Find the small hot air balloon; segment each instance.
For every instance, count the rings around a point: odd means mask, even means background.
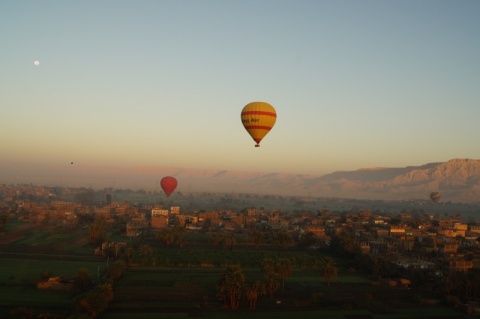
[[[259,147],[260,142],[267,134],[271,130],[275,123],[277,115],[275,110],[273,106],[265,102],[253,102],[248,104],[242,109],[241,116],[242,123],[244,127],[251,136],[256,143],[255,147]]]
[[[438,192],[434,192],[430,193],[430,199],[434,202],[438,202],[441,198],[441,194]]]
[[[160,182],[161,187],[167,196],[168,197],[170,196],[172,192],[176,189],[177,185],[177,179],[171,176],[166,176],[162,178]]]

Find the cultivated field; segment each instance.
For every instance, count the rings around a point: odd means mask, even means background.
[[[461,314],[450,308],[438,306],[425,308],[420,306],[419,300],[426,295],[406,289],[388,288],[373,282],[361,275],[351,274],[341,275],[333,279],[330,288],[323,278],[319,277],[318,272],[312,269],[297,269],[287,281],[284,290],[280,289],[273,298],[262,296],[259,301],[256,310],[249,310],[246,305],[237,311],[225,310],[216,299],[216,291],[215,286],[224,269],[220,268],[207,269],[197,268],[140,268],[129,270],[125,277],[120,281],[115,291],[115,300],[102,318],[114,319],[146,318],[185,318],[193,316],[200,316],[204,318],[291,318],[297,316],[305,318],[464,318]],[[259,269],[247,268],[244,272],[246,280],[261,279],[262,275]]]
[[[192,235],[184,248],[155,246],[154,251],[156,262],[154,266],[130,267],[114,288],[114,301],[110,303],[102,318],[113,319],[185,318],[195,316],[206,318],[290,318],[294,317],[311,318],[464,318],[461,313],[451,308],[440,306],[423,306],[420,301],[431,297],[430,292],[388,287],[371,280],[362,274],[353,272],[343,267],[345,261],[337,260],[339,275],[333,278],[330,288],[314,266],[315,260],[323,256],[319,253],[294,251],[280,251],[268,245],[259,250],[245,244],[240,244],[232,250],[209,246],[206,239]],[[86,268],[94,280],[100,279],[107,266],[107,259],[93,255],[93,248],[86,239],[87,229],[82,228],[63,231],[57,228],[51,228],[14,222],[10,223],[7,234],[0,239],[0,318],[10,318],[10,310],[19,307],[32,308],[36,314],[48,312],[67,315],[72,311],[74,295],[68,291],[48,291],[35,289],[35,285],[46,272],[54,276],[74,276],[78,269]],[[297,267],[287,280],[284,289],[280,288],[272,298],[266,295],[260,296],[256,310],[250,310],[244,302],[237,311],[225,310],[216,295],[216,285],[228,263],[235,263],[241,266],[247,282],[264,279],[259,266],[262,259],[267,258],[287,258],[295,261]],[[204,263],[214,267],[199,267]],[[200,244],[194,244],[195,237]]]

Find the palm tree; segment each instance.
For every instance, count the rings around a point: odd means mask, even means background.
[[[277,246],[280,250],[286,250],[291,246],[292,246],[294,242],[293,237],[289,233],[284,230],[280,231],[278,231],[274,236],[274,241]]]
[[[238,309],[240,302],[241,295],[244,288],[245,282],[245,278],[240,266],[236,265],[229,265],[226,269],[222,276],[217,285],[217,294],[219,299],[223,300],[225,308],[226,306],[233,310]]]
[[[174,229],[161,229],[157,234],[157,239],[163,244],[167,246],[170,246],[174,244],[176,235]]]
[[[276,274],[269,274],[265,276],[265,289],[268,294],[269,294],[270,298],[273,298],[273,295],[277,290],[280,284],[279,283],[276,279]]]
[[[332,276],[337,276],[338,269],[337,268],[336,263],[334,259],[330,257],[325,257],[320,260],[319,269],[322,276],[326,279],[327,279],[328,285],[330,288],[330,280]]]
[[[274,275],[275,275],[275,263],[273,259],[267,257],[262,260],[262,265],[261,263],[262,269],[261,267],[262,272],[265,276]]]
[[[249,233],[249,237],[253,244],[256,249],[260,249],[259,248],[264,236],[262,232],[260,230],[256,229]]]
[[[180,247],[184,247],[186,245],[187,241],[186,237],[182,236],[181,236],[177,238],[177,243],[179,246]]]
[[[124,253],[124,258],[126,259],[126,263],[129,264],[131,260],[133,255],[134,249],[133,247],[126,247]]]
[[[389,264],[388,260],[384,257],[373,257],[371,258],[372,268],[372,276],[375,278],[380,278],[380,279],[388,275],[389,268]]]
[[[282,280],[282,289],[284,289],[285,285],[285,281],[293,272],[294,268],[292,263],[291,260],[284,258],[277,260],[275,264],[275,271]]]
[[[257,304],[258,296],[265,293],[265,284],[260,281],[256,280],[250,284],[245,286],[245,295],[249,303],[249,308],[251,309],[255,309]]]
[[[153,256],[153,251],[152,247],[147,244],[143,244],[139,249],[139,254],[142,259],[143,263],[146,264],[150,262]]]
[[[236,241],[235,236],[231,233],[227,233],[229,234],[225,234],[223,238],[223,243],[224,247],[230,250],[234,250],[233,249],[236,244]]]

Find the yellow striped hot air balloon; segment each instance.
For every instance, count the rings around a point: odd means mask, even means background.
[[[241,116],[242,123],[244,127],[251,136],[256,143],[255,147],[259,147],[260,142],[272,128],[275,124],[277,115],[275,110],[273,106],[267,103],[263,102],[251,102],[242,109]]]

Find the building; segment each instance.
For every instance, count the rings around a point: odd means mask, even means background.
[[[158,209],[153,208],[151,212],[151,228],[157,229],[160,228],[164,228],[168,226],[169,218],[169,214],[168,210]]]

